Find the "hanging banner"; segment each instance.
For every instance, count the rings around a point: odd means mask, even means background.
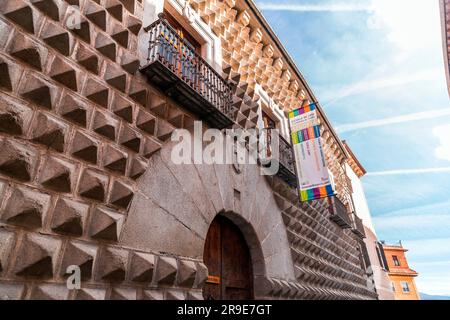
[[[333,196],[334,194],[323,150],[317,112],[315,103],[295,110],[289,113],[289,119],[297,173],[300,198],[302,202],[324,198]]]

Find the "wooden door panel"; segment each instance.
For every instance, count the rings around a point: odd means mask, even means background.
[[[204,261],[209,271],[210,276],[220,276],[220,284],[206,283],[204,291],[204,297],[225,300],[231,300],[252,299],[253,278],[250,253],[244,237],[237,226],[228,219],[220,216],[219,216],[212,222],[205,244]]]
[[[204,299],[221,299],[221,242],[221,227],[219,221],[215,220],[211,224],[210,228],[208,232],[205,244],[204,255],[204,263],[208,268],[209,276],[216,277],[220,278],[219,283],[213,283],[214,281],[207,281],[204,288]]]

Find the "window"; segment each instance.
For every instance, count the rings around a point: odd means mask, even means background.
[[[402,291],[405,293],[409,293],[410,291],[410,290],[409,286],[407,282],[401,282]]]
[[[165,17],[166,19],[172,27],[176,30],[178,35],[188,43],[195,51],[197,53],[201,56],[201,46],[199,42],[195,39],[193,35],[186,30],[175,17],[174,17],[166,10],[164,10]]]
[[[394,255],[395,256],[392,256],[393,261],[395,266],[400,266],[400,263],[398,257]]]
[[[395,283],[393,282],[391,282],[391,288],[394,293],[395,291]]]
[[[385,252],[384,254],[383,244],[379,242],[376,242],[376,246],[378,258],[379,258],[380,266],[385,270],[389,271],[388,265],[386,259]]]

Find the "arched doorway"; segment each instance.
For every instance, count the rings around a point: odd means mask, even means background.
[[[206,239],[204,251],[204,263],[208,267],[209,273],[208,281],[205,285],[203,293],[205,299],[226,300],[232,300],[253,299],[253,274],[250,251],[243,234],[237,226],[230,220],[224,216],[218,215],[213,221],[210,226]]]

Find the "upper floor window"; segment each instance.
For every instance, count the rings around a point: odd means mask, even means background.
[[[409,284],[406,282],[401,282],[402,291],[405,293],[409,293],[410,291]]]
[[[393,261],[395,266],[400,266],[400,262],[397,256],[393,255],[395,256],[392,256]]]
[[[395,283],[393,282],[391,282],[391,288],[394,293],[395,291]]]
[[[175,29],[179,37],[181,38],[191,46],[197,54],[201,55],[201,45],[190,32],[187,31],[185,27],[183,27],[179,21],[166,10],[164,10],[164,12],[165,18],[170,25],[171,26]]]

